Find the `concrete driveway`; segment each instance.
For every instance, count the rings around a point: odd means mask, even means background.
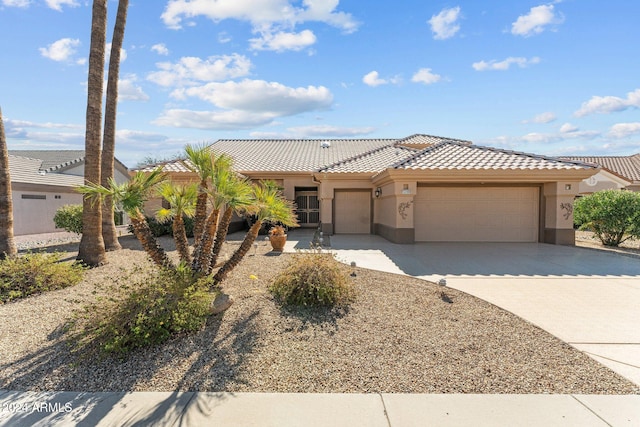
[[[476,296],[511,312],[549,332],[639,385],[640,381],[640,259],[589,249],[533,243],[418,243],[410,245],[393,244],[378,236],[368,235],[336,235],[330,237],[332,250],[341,261],[348,263],[354,261],[360,267],[413,276],[436,282],[445,277],[448,286]]]

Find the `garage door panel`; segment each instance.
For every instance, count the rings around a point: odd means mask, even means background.
[[[491,187],[487,188],[469,187],[419,187],[415,200],[415,241],[475,241],[498,242],[534,242],[538,240],[539,196],[538,187]]]
[[[370,234],[371,224],[371,196],[370,192],[358,191],[336,191],[334,199],[335,229],[335,233],[340,234]]]

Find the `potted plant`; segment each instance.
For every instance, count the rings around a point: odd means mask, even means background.
[[[282,252],[284,248],[287,238],[286,230],[283,226],[277,225],[270,229],[269,234],[269,239],[274,252],[275,251]]]

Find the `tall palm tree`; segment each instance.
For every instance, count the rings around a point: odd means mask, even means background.
[[[215,274],[213,280],[214,285],[219,285],[240,262],[248,252],[257,237],[262,224],[266,222],[279,223],[291,227],[296,227],[298,225],[293,203],[284,197],[276,183],[272,181],[265,181],[253,186],[254,198],[254,203],[250,210],[256,217],[256,221],[251,227],[240,246],[233,254],[230,258]]]
[[[14,240],[13,227],[13,211],[12,200],[11,181],[9,169],[9,161],[4,126],[1,108],[0,110],[0,259],[7,257],[14,256],[17,252]]]
[[[114,177],[116,119],[118,96],[118,88],[120,61],[126,23],[129,0],[119,0],[110,54],[106,98],[102,157],[101,162],[101,185],[108,186],[109,179]],[[109,251],[121,249],[117,234],[113,212],[113,201],[111,197],[106,197],[102,206],[102,233],[106,250]]]
[[[127,182],[118,185],[113,179],[109,181],[109,187],[89,183],[76,189],[93,203],[99,198],[111,196],[115,203],[119,205],[130,218],[135,235],[142,245],[145,251],[156,265],[164,268],[175,269],[175,265],[171,261],[164,250],[160,245],[150,229],[143,212],[144,203],[157,186],[166,179],[166,175],[162,172],[160,167],[149,173],[139,171]]]
[[[197,174],[199,179],[197,200],[196,205],[194,219],[194,239],[196,243],[200,240],[204,227],[205,221],[207,214],[207,202],[208,198],[207,194],[209,189],[209,181],[214,168],[214,155],[209,146],[200,145],[194,146],[188,144],[185,149],[189,163],[187,164],[191,171]]]
[[[181,261],[186,264],[190,263],[191,259],[184,221],[184,216],[193,217],[195,213],[195,206],[198,189],[196,185],[178,185],[168,181],[161,183],[157,191],[169,204],[170,208],[163,208],[158,211],[156,215],[159,221],[167,221],[173,218],[173,236],[176,243],[176,248],[180,256]]]
[[[94,0],[93,5],[88,77],[85,143],[85,155],[84,176],[85,184],[99,183],[101,179],[101,139],[103,86],[107,15],[107,0]],[[100,205],[92,202],[91,197],[83,197],[83,231],[77,259],[89,266],[98,266],[106,263],[106,257],[104,241],[102,235],[102,213]]]

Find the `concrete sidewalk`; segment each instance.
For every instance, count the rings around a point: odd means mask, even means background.
[[[640,396],[572,395],[488,395],[374,394],[317,394],[150,392],[110,393],[83,393],[61,392],[44,393],[0,391],[0,426],[192,426],[213,425],[217,426],[332,427],[370,426],[375,427],[443,426],[635,426],[640,425]]]

